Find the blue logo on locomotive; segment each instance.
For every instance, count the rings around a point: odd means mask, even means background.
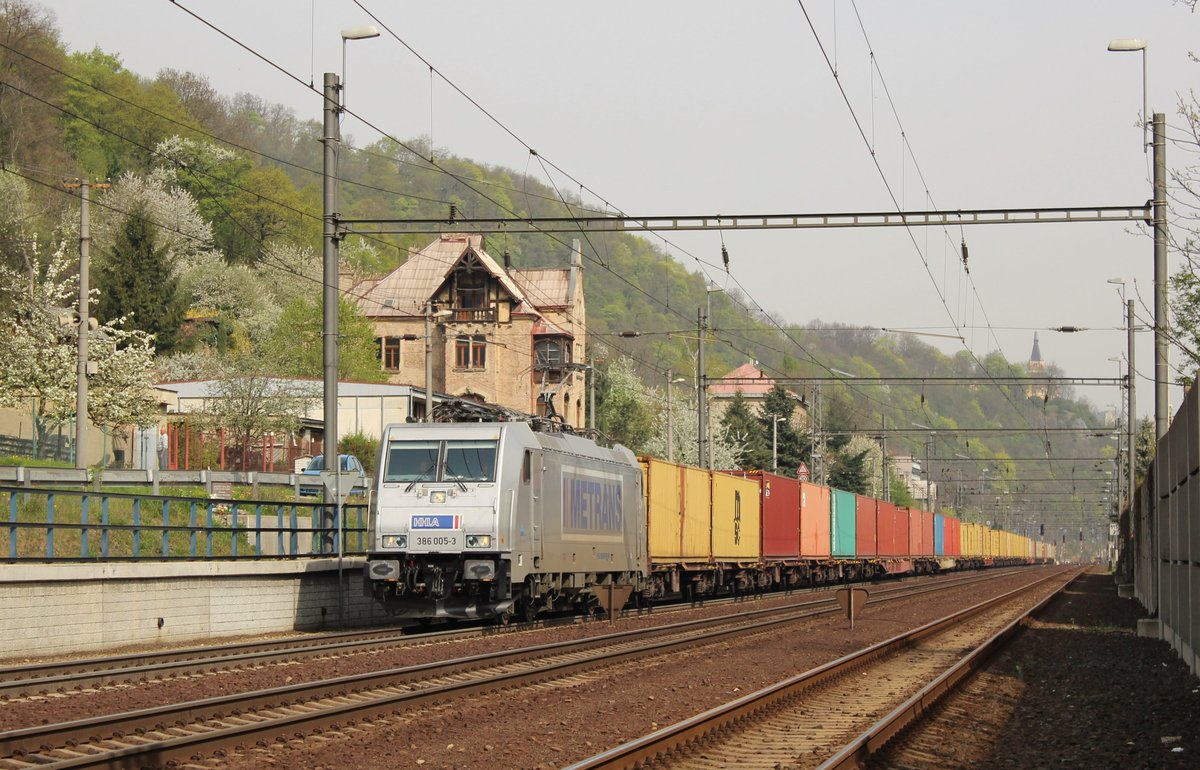
[[[623,531],[622,481],[618,478],[563,474],[563,532],[604,532],[619,533]]]
[[[436,515],[414,514],[411,518],[410,528],[414,530],[423,529],[458,529],[460,517],[457,515]]]

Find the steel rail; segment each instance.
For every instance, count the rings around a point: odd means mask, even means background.
[[[976,672],[987,666],[992,658],[1005,647],[1041,612],[1079,577],[1077,573],[1074,578],[995,634],[928,685],[915,694],[848,744],[818,768],[818,770],[848,770],[863,767],[870,756],[878,752],[900,733],[921,720],[942,699],[968,682]]]
[[[1050,580],[1061,577],[1060,571],[1030,584],[977,604],[927,624],[730,702],[568,766],[565,770],[634,770],[722,730],[733,729],[740,721],[797,696],[800,692],[825,684],[910,646],[916,642],[941,632],[1005,602]]]
[[[724,639],[839,611],[833,598],[822,598],[782,607],[764,608],[723,618],[705,618],[652,628],[619,632],[581,640],[573,640],[281,687],[50,725],[39,726],[0,733],[0,755],[36,767],[57,768],[141,766],[188,758],[195,754],[254,740],[282,739],[310,729],[394,712],[399,706],[439,702],[466,695],[572,675],[578,671]],[[1007,576],[1008,572],[933,585],[901,586],[882,593],[878,600],[897,600]],[[395,686],[504,666],[527,664],[543,660],[533,668],[488,674],[476,678],[396,693]],[[67,758],[52,756],[61,752],[82,753],[78,747],[91,743],[146,742],[97,753]],[[242,724],[218,728],[210,723],[233,716]],[[250,715],[254,710],[276,712],[255,723]],[[334,701],[326,708],[313,704],[322,698]],[[569,659],[545,664],[550,656]],[[363,691],[372,689],[385,691],[378,696]],[[152,732],[169,737],[152,739]],[[715,622],[728,628],[711,629]]]
[[[342,654],[393,646],[410,646],[436,643],[467,636],[496,634],[495,628],[471,628],[417,633],[399,629],[378,629],[207,646],[203,646],[65,661],[46,662],[0,669],[0,699],[136,681],[228,669],[330,654]],[[509,626],[508,631],[515,632],[558,624],[555,619],[540,619],[532,623]],[[723,597],[703,602],[710,607],[746,599]],[[659,612],[670,612],[691,608],[690,603],[664,605]],[[576,622],[575,617],[562,622]]]

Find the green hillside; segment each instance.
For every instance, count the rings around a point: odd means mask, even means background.
[[[77,239],[78,199],[61,187],[62,178],[110,178],[114,187],[96,198],[93,246],[102,301],[117,273],[105,258],[118,238],[131,239],[130,214],[143,210],[147,259],[161,259],[175,277],[124,301],[179,326],[175,341],[157,363],[163,376],[195,376],[231,361],[252,359],[279,375],[319,375],[319,358],[281,354],[291,341],[312,337],[319,323],[321,124],[256,96],[216,94],[201,74],[164,71],[149,79],[126,70],[117,51],[66,52],[53,25],[34,3],[0,6],[0,262],[18,276],[45,275],[47,255]],[[893,386],[850,382],[822,388],[823,425],[848,484],[865,479],[864,454],[847,433],[921,424],[935,430],[933,474],[969,512],[986,467],[992,493],[1035,494],[1018,476],[1056,477],[1035,487],[1072,495],[1074,476],[1097,475],[1070,458],[1112,457],[1113,441],[1083,432],[1040,432],[1042,428],[1098,428],[1092,408],[1068,391],[1029,399],[1021,385]],[[608,368],[622,358],[644,386],[647,421],[635,432],[628,415],[602,411],[601,429],[639,450],[655,449],[667,371],[692,379],[696,364],[696,312],[710,300],[704,276],[684,268],[651,239],[621,233],[582,234],[590,348],[600,370],[601,400],[612,404],[623,383]],[[966,350],[949,357],[916,338],[821,322],[821,332],[781,326],[736,292],[714,293],[706,375],[716,378],[752,359],[772,377],[805,378],[842,370],[864,377],[967,377],[1023,375],[1022,367],[994,354],[977,361]],[[581,213],[578,200],[564,200],[538,179],[438,150],[432,163],[426,142],[384,139],[343,151],[340,162],[342,215],[346,218],[546,217]],[[432,236],[351,237],[342,245],[346,267],[363,277],[387,272]],[[497,257],[506,252],[518,268],[567,264],[572,235],[493,236],[487,247]],[[378,377],[369,330],[348,304],[344,309],[348,376]],[[784,435],[789,463],[812,460],[810,434]],[[889,436],[889,449],[924,456],[926,433]],[[769,422],[752,413],[753,445],[770,442]],[[1005,459],[1048,457],[1041,472]],[[952,431],[967,428],[1024,428],[969,436]],[[812,404],[815,390],[802,381],[789,387]],[[14,312],[13,297],[5,295],[3,311]],[[689,409],[685,385],[677,399]]]

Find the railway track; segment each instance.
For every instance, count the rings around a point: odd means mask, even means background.
[[[1061,572],[921,627],[577,763],[567,770],[616,770],[624,768],[685,768],[701,770],[732,767],[769,770],[816,767],[826,770],[859,767],[869,753],[885,743],[939,696],[965,677],[992,650],[1010,636],[1023,619],[1046,604],[1079,573],[1074,572],[1065,580]],[[1050,581],[1057,581],[1054,592],[1029,610],[1014,611],[1008,605]]]
[[[409,628],[344,632],[130,654],[126,655],[41,663],[0,668],[0,700],[50,693],[66,693],[79,690],[268,665],[332,656],[344,656],[406,646],[435,644],[499,631],[473,626],[459,629],[418,633]],[[569,619],[565,621],[542,620],[529,624],[511,626],[500,632],[513,632],[549,626],[559,622],[576,622]],[[964,585],[983,578],[979,576],[956,577],[948,579]],[[735,602],[730,598],[706,601],[705,607]],[[661,614],[690,608],[690,605],[669,605]],[[1007,570],[993,574],[1012,574]]]
[[[0,767],[9,770],[32,767],[143,767],[188,760],[223,749],[281,741],[322,728],[359,722],[407,708],[466,697],[473,694],[565,678],[582,671],[637,658],[663,654],[686,647],[716,643],[737,635],[766,633],[785,624],[837,611],[831,600],[814,600],[787,607],[765,608],[727,618],[698,620],[409,667],[220,697],[114,715],[0,733]],[[1000,576],[993,575],[928,585],[900,586],[875,593],[874,602],[892,601]]]

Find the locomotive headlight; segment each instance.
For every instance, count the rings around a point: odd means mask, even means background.
[[[403,549],[407,547],[407,535],[385,535],[382,539],[382,547],[386,549]]]
[[[430,502],[434,504],[441,504],[446,502],[446,492],[443,490],[430,491]]]
[[[468,548],[487,548],[491,546],[491,535],[466,535],[466,544]]]

